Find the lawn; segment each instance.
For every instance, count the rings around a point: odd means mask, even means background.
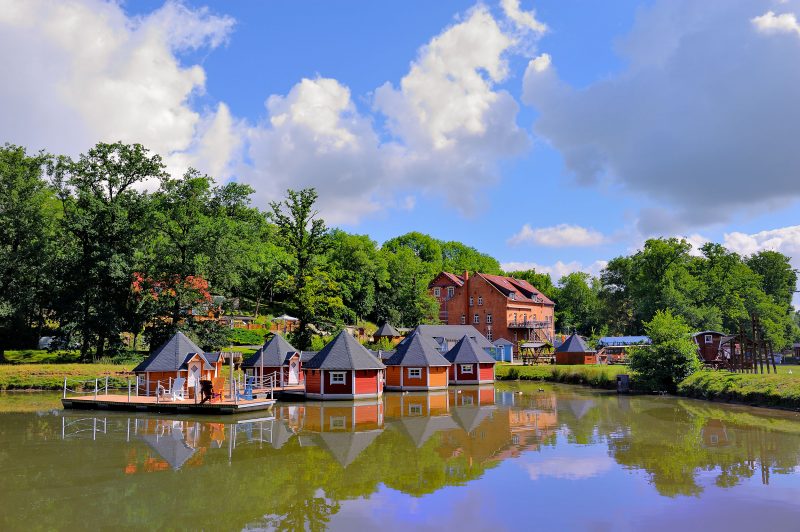
[[[779,368],[778,374],[754,374],[732,373],[725,371],[701,371],[692,375],[680,383],[678,387],[678,393],[685,396],[712,400],[731,401],[762,406],[776,406],[796,409],[800,407],[800,372],[785,366]]]
[[[628,367],[620,365],[554,365],[524,366],[505,364],[496,365],[496,377],[501,380],[535,380],[586,385],[594,387],[610,389],[616,388],[616,375],[623,373],[629,373]]]
[[[63,386],[64,378],[68,378],[68,387],[75,388],[94,389],[94,378],[103,378],[109,376],[109,386],[124,386],[127,381],[126,373],[133,368],[133,364],[70,364],[10,364],[0,365],[0,390],[24,389],[61,390]]]

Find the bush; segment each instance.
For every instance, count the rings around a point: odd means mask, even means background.
[[[701,365],[698,357],[696,344],[690,338],[691,330],[682,318],[668,311],[658,311],[651,321],[645,324],[646,334],[652,339],[652,344],[635,349],[629,356],[630,369],[637,374],[636,380],[639,387],[656,391],[676,392],[679,383],[700,369]]]
[[[264,343],[264,334],[267,330],[251,330],[234,328],[227,331],[228,342],[233,345],[259,345]]]

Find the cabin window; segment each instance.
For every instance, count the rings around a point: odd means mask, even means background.
[[[712,335],[708,334],[706,334],[705,337],[705,342],[706,344],[710,344],[713,342],[713,338]]]
[[[461,363],[460,368],[462,374],[472,374],[473,372],[473,365],[471,364],[462,364]]]
[[[469,306],[473,306],[474,304],[474,297],[470,296],[469,301]]]
[[[438,298],[439,297],[441,296],[441,288],[439,287],[435,287],[433,291],[434,291],[434,296]]]
[[[332,416],[330,419],[330,430],[342,430],[346,429],[346,416]]]
[[[411,379],[421,379],[421,368],[408,368],[408,378]]]
[[[466,324],[466,316],[462,314],[461,317],[461,323],[462,325]]]
[[[452,297],[454,294],[454,287],[450,286],[448,287],[447,288],[447,293],[448,297]]]
[[[483,305],[483,298],[479,296],[478,299],[478,306]]]
[[[423,411],[422,410],[422,405],[416,404],[412,404],[414,405],[409,405],[409,415],[413,415],[417,416],[422,415]]]
[[[346,374],[345,372],[330,372],[330,385],[339,384],[345,384]]]
[[[490,313],[488,313],[486,319],[486,323],[488,324],[492,324],[492,314]]]
[[[474,314],[474,318],[473,320],[474,324],[478,324],[480,323],[480,319],[479,314]]]

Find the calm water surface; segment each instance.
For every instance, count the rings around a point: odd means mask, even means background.
[[[573,387],[502,384],[486,388],[465,388],[430,394],[391,394],[374,403],[283,403],[257,415],[211,418],[61,410],[56,395],[0,395],[0,530],[169,529],[391,530],[624,529],[675,530],[796,530],[800,528],[800,419],[797,415],[664,397],[620,396]]]

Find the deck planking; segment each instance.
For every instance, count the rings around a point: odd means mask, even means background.
[[[171,401],[167,400],[156,401],[156,397],[144,396],[110,395],[87,395],[82,396],[62,398],[62,404],[65,409],[93,409],[185,413],[216,414],[231,414],[268,409],[275,403],[275,399],[261,398],[235,401],[228,399],[213,402],[197,403],[192,399]]]

